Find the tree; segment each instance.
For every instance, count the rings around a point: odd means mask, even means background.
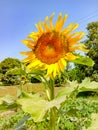
[[[4,85],[15,85],[24,84],[28,82],[35,83],[41,82],[40,81],[33,77],[31,74],[27,73],[26,66],[28,65],[21,62],[17,59],[11,58],[7,58],[3,60],[0,64],[0,80],[3,84]]]
[[[84,79],[85,75],[85,73],[81,70],[80,69],[78,66],[80,65],[77,66],[68,72],[69,79],[70,81],[77,80],[79,82],[80,82]]]
[[[87,27],[87,31],[88,31],[87,35],[87,39],[83,42],[86,46],[89,51],[85,54],[88,56],[92,59],[93,59],[94,63],[95,63],[93,67],[89,67],[82,65],[76,65],[76,66],[79,70],[85,74],[84,77],[84,78],[87,77],[91,77],[93,81],[94,80],[98,81],[98,22],[92,22],[88,24]]]
[[[16,67],[21,67],[21,62],[17,59],[13,58],[9,58],[9,57],[5,59],[0,63],[0,73],[4,74],[9,70]]]
[[[89,52],[87,54],[89,57],[93,59],[95,63],[93,67],[93,70],[98,72],[98,22],[91,22],[93,23],[89,23],[87,27],[88,32],[87,39],[85,42],[85,44],[89,50]]]
[[[3,84],[4,85],[8,85],[19,84],[19,79],[18,81],[19,77],[16,73],[15,75],[14,69],[16,68],[20,68],[21,67],[21,63],[18,59],[12,58],[7,58],[3,60],[0,64],[0,80]]]

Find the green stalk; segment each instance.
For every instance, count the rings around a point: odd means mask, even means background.
[[[54,107],[50,109],[50,130],[56,130],[56,108]],[[54,82],[51,78],[49,83],[50,93],[50,100],[53,100],[55,96],[54,93]]]
[[[56,112],[54,107],[50,109],[50,130],[56,130]]]

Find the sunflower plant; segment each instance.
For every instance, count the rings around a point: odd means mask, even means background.
[[[45,85],[46,97],[45,99],[41,97],[40,96],[39,94],[35,94],[31,95],[32,94],[26,94],[26,96],[22,98],[17,101],[22,107],[23,111],[29,113],[32,117],[35,122],[39,122],[44,120],[46,113],[48,113],[49,127],[50,130],[57,130],[57,125],[59,118],[57,112],[61,105],[67,98],[74,90],[74,88],[70,88],[68,92],[58,95],[60,96],[55,96],[54,87],[54,81],[57,75],[59,77],[61,76],[61,72],[63,73],[67,64],[67,62],[73,62],[86,65],[91,66],[94,64],[92,60],[90,58],[81,56],[74,53],[78,50],[86,52],[88,51],[85,47],[80,41],[84,36],[84,31],[78,32],[73,31],[78,27],[78,23],[70,23],[68,26],[64,27],[64,25],[68,16],[66,13],[63,17],[61,13],[60,13],[56,22],[54,26],[53,21],[54,12],[49,18],[47,15],[44,21],[40,21],[36,24],[37,30],[37,32],[31,32],[28,36],[26,40],[22,40],[23,43],[29,48],[30,48],[30,51],[25,52],[21,52],[21,54],[26,55],[28,56],[22,61],[28,63],[28,73],[31,72],[32,68],[36,70],[34,74],[33,72],[32,74],[38,76],[44,84]],[[44,71],[46,72],[45,76],[40,73],[38,73],[38,70],[40,71]]]

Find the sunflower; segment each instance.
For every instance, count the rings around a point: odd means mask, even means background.
[[[21,52],[21,54],[26,55],[27,55],[27,59],[26,57],[23,61],[29,63],[28,68],[39,68],[45,70],[47,70],[47,72],[46,76],[49,77],[53,77],[53,78],[57,75],[61,76],[60,75],[61,70],[63,72],[67,63],[67,61],[72,61],[76,59],[78,57],[73,54],[74,51],[79,50],[85,51],[85,49],[83,45],[79,42],[84,36],[84,32],[74,32],[74,31],[78,26],[78,24],[72,23],[71,23],[65,28],[63,28],[63,27],[68,15],[66,13],[62,18],[62,14],[60,13],[57,20],[55,26],[53,23],[53,18],[54,14],[52,14],[49,18],[47,15],[44,21],[44,22],[39,21],[36,25],[38,31],[36,32],[32,32],[27,38],[29,39],[21,41],[28,47],[32,50],[25,52]]]

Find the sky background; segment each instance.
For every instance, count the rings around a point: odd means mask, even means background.
[[[18,52],[25,51],[29,50],[28,49],[24,44],[22,44],[21,40],[26,39],[26,38],[32,31],[36,31],[36,29],[35,25],[38,21],[42,20],[43,21],[46,16],[49,16],[53,13],[51,12],[55,12],[55,15],[53,21],[55,23],[59,13],[61,12],[64,16],[64,14],[68,14],[68,18],[66,23],[64,27],[71,22],[74,22],[79,23],[79,28],[75,31],[86,31],[87,24],[91,22],[98,21],[98,0],[0,0],[0,61],[1,61],[8,57],[21,59],[25,58]]]

